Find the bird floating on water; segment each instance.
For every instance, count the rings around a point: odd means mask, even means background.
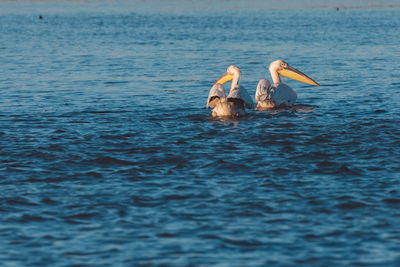
[[[247,92],[243,86],[239,85],[239,80],[241,76],[240,69],[236,66],[232,65],[227,68],[226,74],[225,72],[215,83],[212,87],[209,94],[207,104],[207,109],[209,106],[213,108],[212,115],[213,117],[222,116],[228,116],[237,117],[245,115],[245,108],[249,109],[253,108],[253,102],[250,96]],[[227,97],[225,91],[223,84],[229,81],[232,81],[230,91]]]
[[[305,83],[317,86],[321,86],[319,84],[306,75],[292,67],[286,62],[281,60],[276,60],[269,65],[269,70],[272,78],[273,84],[271,85],[270,81],[266,79],[261,79],[258,84],[256,91],[255,98],[257,102],[257,109],[260,110],[283,107],[288,107],[293,106],[297,99],[297,94],[292,88],[285,84],[281,82],[280,75],[288,77],[299,81]]]

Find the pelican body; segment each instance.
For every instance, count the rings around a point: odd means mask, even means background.
[[[251,98],[243,86],[239,85],[239,81],[241,74],[240,69],[236,66],[232,65],[227,68],[226,74],[225,72],[215,83],[212,87],[209,94],[207,104],[207,108],[209,107],[213,108],[212,115],[213,117],[222,116],[226,116],[237,117],[241,116],[246,115],[245,108],[253,108],[253,103]],[[230,91],[227,97],[223,84],[229,81],[232,81]]]
[[[280,60],[276,60],[269,65],[269,70],[272,78],[273,84],[271,85],[270,81],[266,79],[261,79],[257,86],[255,98],[257,102],[257,109],[261,110],[274,108],[285,107],[289,107],[294,105],[297,99],[297,94],[292,88],[285,84],[281,82],[280,75],[284,76],[312,85],[319,86],[319,84],[301,72],[290,66],[284,61]]]

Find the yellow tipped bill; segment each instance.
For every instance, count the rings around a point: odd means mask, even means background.
[[[232,80],[234,76],[226,72],[227,73],[225,73],[214,83],[217,84],[215,83],[223,84],[227,82]]]
[[[279,74],[301,82],[317,86],[321,86],[319,84],[309,77],[296,69],[289,66],[287,66],[287,67],[283,69],[278,71]]]

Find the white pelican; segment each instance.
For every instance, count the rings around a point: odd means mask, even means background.
[[[213,117],[220,116],[229,116],[236,117],[245,115],[245,107],[249,109],[253,108],[253,102],[250,96],[245,89],[245,88],[238,84],[239,80],[241,76],[241,72],[237,66],[232,65],[227,68],[226,74],[225,72],[215,83],[212,87],[209,94],[207,104],[207,109],[209,105],[213,109],[212,114]],[[228,97],[226,96],[225,91],[223,84],[232,80],[231,87]]]
[[[290,66],[284,61],[280,60],[276,60],[269,65],[269,70],[271,74],[272,78],[273,84],[271,85],[270,81],[266,79],[262,79],[258,82],[255,98],[257,102],[257,109],[261,110],[282,107],[289,107],[293,105],[297,99],[297,94],[292,88],[285,84],[281,82],[280,75],[281,75],[312,85],[319,86],[319,84],[301,72]]]

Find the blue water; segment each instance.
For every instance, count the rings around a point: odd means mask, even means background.
[[[0,262],[2,266],[261,266],[281,265],[352,266],[400,266],[400,8],[387,0],[379,7],[374,2],[342,1],[338,7],[327,2],[299,1],[292,5],[269,1],[248,3],[244,1],[205,2],[149,1],[90,2],[0,2]],[[236,119],[212,119],[210,110],[205,109],[209,89],[231,63],[239,66],[242,72],[241,83],[253,97],[259,79],[267,77],[267,63],[277,59],[283,59],[322,84],[317,88],[284,78],[298,93],[298,106],[291,109],[260,112],[250,110],[247,117]]]

